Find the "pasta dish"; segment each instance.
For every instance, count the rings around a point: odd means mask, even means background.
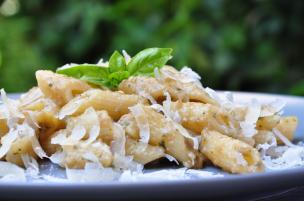
[[[303,165],[303,146],[291,143],[298,121],[296,116],[283,116],[284,102],[277,100],[267,103],[260,103],[256,98],[243,105],[234,100],[233,93],[219,93],[201,84],[199,75],[186,66],[179,70],[166,64],[171,57],[172,50],[168,48],[148,48],[131,57],[124,50],[122,55],[116,50],[107,62],[101,60],[96,64],[68,64],[58,68],[56,72],[41,70],[36,72],[37,85],[24,94],[17,100],[8,98],[4,90],[1,90],[2,103],[0,105],[0,134],[1,138],[0,153],[0,168],[1,176],[5,178],[4,169],[10,172],[11,167],[29,169],[37,166],[43,158],[66,169],[68,174],[77,169],[97,169],[121,173],[125,171],[141,171],[145,165],[165,158],[172,162],[189,169],[200,169],[213,165],[227,172],[236,174],[262,172],[269,169],[283,169]]]

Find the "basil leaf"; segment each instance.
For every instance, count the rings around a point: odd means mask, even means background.
[[[140,52],[133,57],[130,62],[127,66],[127,70],[129,71],[130,75],[151,75],[156,67],[160,68],[164,66],[169,59],[171,59],[172,48],[149,48]]]
[[[117,51],[115,51],[111,56],[109,60],[109,72],[111,73],[119,71],[124,71],[126,69],[126,65],[125,58]]]
[[[90,83],[102,86],[107,86],[108,78],[108,69],[107,67],[103,67],[93,64],[81,64],[83,65],[78,65],[66,67],[63,67],[56,70],[56,73],[62,74],[79,79]]]
[[[98,65],[92,64],[73,65],[57,69],[56,73],[62,74],[82,80],[96,85],[103,86],[113,89],[116,89],[122,80],[126,79],[133,75],[137,75],[154,76],[154,70],[156,67],[160,68],[164,66],[169,59],[171,59],[172,48],[150,48],[142,51],[137,54],[133,57],[128,65],[127,65],[124,57],[117,51],[112,54],[109,63],[109,67],[102,67]]]
[[[121,81],[128,78],[130,75],[131,74],[127,71],[116,71],[118,72],[111,73],[108,78],[109,85],[113,88],[117,88]]]

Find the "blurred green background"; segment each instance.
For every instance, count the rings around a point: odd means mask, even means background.
[[[36,84],[34,73],[37,69],[54,69],[66,63],[91,63],[96,62],[102,57],[107,59],[113,51],[125,49],[129,54],[133,55],[140,50],[149,47],[172,47],[174,51],[174,58],[169,63],[179,68],[185,65],[191,67],[201,75],[204,86],[209,86],[216,89],[268,92],[300,95],[304,95],[304,1],[300,0],[289,1],[285,0],[258,0],[254,1],[232,0],[162,0],[144,1],[140,0],[104,1],[59,0],[55,1],[39,0],[0,0],[0,88],[4,88],[9,92],[15,92],[24,91]]]

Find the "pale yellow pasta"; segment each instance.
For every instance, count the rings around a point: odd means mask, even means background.
[[[163,144],[165,148],[166,153],[173,156],[185,166],[188,167],[202,167],[202,157],[193,150],[193,146],[192,141],[187,139],[174,127],[173,123],[167,120],[164,115],[157,112],[148,106],[143,106],[149,124],[150,132],[150,137],[149,144],[157,146]],[[132,113],[125,115],[120,119],[118,123],[122,125],[127,135],[134,139],[139,140],[140,137],[139,132],[140,132],[137,124]]]
[[[144,106],[146,107],[143,107],[145,114],[146,117],[148,121],[150,130],[150,137],[149,144],[154,145],[160,145],[163,141],[163,135],[165,135],[175,129],[174,128],[168,121],[167,121],[163,115],[157,112],[150,107],[148,106]],[[133,138],[138,140],[140,137],[139,132],[140,132],[134,117],[132,113],[130,113],[121,117],[121,118],[118,122],[124,129],[127,135]]]
[[[140,163],[144,165],[148,163],[156,160],[161,158],[165,156],[165,153],[164,148],[163,148],[159,146],[154,146],[137,141],[130,138],[127,138],[125,148],[126,146],[126,154],[129,155],[133,156],[133,158],[135,161]]]
[[[204,128],[208,128],[220,132],[224,134],[243,141],[251,145],[255,144],[254,143],[254,139],[250,138],[243,135],[240,130],[240,126],[238,122],[234,120],[232,116],[227,112],[214,105],[194,102],[172,102],[171,107],[172,111],[178,111],[181,120],[181,124],[186,128],[190,130],[199,135]]]
[[[39,137],[39,141],[41,145],[44,149],[47,154],[50,155],[56,152],[58,148],[58,145],[54,145],[50,143],[52,137],[55,132],[61,129],[65,128],[66,124],[64,120],[59,120],[58,116],[58,112],[60,108],[50,99],[46,98],[38,87],[34,87],[27,93],[22,96],[20,100],[20,105],[19,107],[27,119],[31,119],[35,124],[37,133]]]
[[[162,83],[171,96],[173,100],[192,101],[207,103],[211,104],[218,105],[218,103],[208,95],[208,94],[203,88],[192,82],[183,82],[184,78],[182,74],[174,68],[170,66],[163,66],[165,67],[161,68]]]
[[[80,115],[76,117],[70,117],[65,120],[67,124],[65,129],[61,129],[54,134],[50,140],[49,144],[56,145],[56,151],[62,151],[64,154],[64,161],[59,164],[62,166],[66,166],[70,168],[83,168],[86,162],[93,160],[93,162],[99,161],[103,166],[107,167],[112,165],[113,155],[110,149],[110,146],[114,137],[113,136],[113,122],[106,111],[96,111],[91,107],[86,110]]]
[[[181,123],[184,127],[190,130],[199,135],[200,135],[202,129],[208,127],[210,123],[214,118],[216,113],[215,109],[217,110],[217,108],[215,108],[212,105],[193,102],[185,102],[187,103],[179,102],[172,102],[171,105],[171,110],[173,111],[177,111],[180,117]]]
[[[285,137],[291,141],[292,139],[293,141],[295,131],[297,127],[298,123],[298,121],[297,117],[293,116],[289,116],[285,117],[282,117],[279,122],[276,126],[275,128],[279,130]],[[278,144],[283,144],[283,143],[278,137],[277,140]]]
[[[268,143],[266,144],[271,144],[275,138],[275,134],[274,136],[273,132],[266,130],[258,130],[256,134],[253,137],[255,141],[255,146],[260,145],[258,144],[263,144]]]
[[[143,95],[147,94],[151,96],[156,100],[159,100],[164,98],[164,91],[166,90],[164,86],[156,79],[152,77],[140,76],[134,76],[136,77],[131,77],[127,79],[122,81],[119,86],[118,89],[126,93],[127,94],[134,94]]]
[[[233,173],[242,173],[259,172],[263,170],[262,162],[260,158],[259,153],[256,149],[241,141],[227,136],[220,133],[216,131],[203,130],[202,135],[201,147],[200,150],[214,165],[218,166],[224,170]]]
[[[193,144],[187,139],[178,132],[177,131],[173,131],[163,136],[165,137],[164,138],[164,144],[167,155],[168,154],[174,157],[186,167],[191,168],[201,168],[203,164],[203,156],[199,153],[197,151],[193,150]]]
[[[6,134],[9,130],[8,126],[7,125],[7,120],[3,118],[0,117],[0,137],[1,137]]]
[[[99,119],[100,131],[100,137],[102,140],[104,142],[109,145],[110,145],[114,138],[114,132],[113,121],[111,117],[109,115],[105,110],[100,110],[102,111],[97,111],[98,119]]]
[[[21,155],[26,154],[27,154],[35,158],[37,158],[37,156],[33,150],[32,145],[32,141],[30,136],[24,136],[22,137],[18,137],[13,143],[10,148],[5,157],[6,161],[22,166],[24,165],[22,160]]]
[[[87,145],[83,142],[79,142],[78,144],[74,145],[67,145],[61,146],[62,150],[65,155],[64,159],[59,165],[63,167],[73,168],[77,169],[81,169],[84,168],[85,164],[91,160],[86,159],[91,156],[89,155],[94,155],[93,157],[97,159],[104,167],[108,167],[112,165],[113,157],[109,146],[104,143],[100,142],[102,141],[98,141],[91,144]]]
[[[256,124],[256,128],[259,130],[272,130],[280,121],[281,117],[278,115],[271,115],[273,116],[268,116],[259,118]]]
[[[40,70],[36,72],[36,77],[38,85],[41,90],[46,97],[50,98],[56,102],[59,106],[63,106],[64,105],[74,97],[77,95],[82,93],[87,90],[91,88],[92,87],[85,82],[78,79],[73,78],[58,74],[51,72],[53,71]]]
[[[39,128],[37,132],[39,136],[39,141],[41,145],[47,154],[50,155],[54,153],[58,150],[59,146],[54,144],[51,144],[51,137],[52,139],[54,133],[59,130],[65,128],[66,124],[64,121],[58,119],[53,113],[40,111],[42,112],[37,113],[35,116],[36,121],[39,126]]]
[[[125,94],[122,92],[116,92],[105,90],[96,89],[92,89],[87,91],[76,97],[69,102],[61,109],[61,113],[65,114],[67,110],[69,115],[76,116],[84,112],[87,108],[92,107],[96,110],[106,110],[111,117],[115,120],[117,120],[123,115],[129,112],[128,108],[140,102],[145,102],[144,99],[137,95],[133,95]]]

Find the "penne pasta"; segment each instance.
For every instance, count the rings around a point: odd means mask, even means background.
[[[216,131],[203,130],[202,135],[201,148],[201,152],[210,160],[211,160],[214,165],[218,166],[224,170],[233,173],[243,173],[258,172],[263,171],[263,165],[258,152],[256,149],[241,141],[224,135]]]
[[[38,86],[46,97],[51,98],[54,102],[60,106],[63,106],[75,96],[84,92],[91,88],[92,87],[85,82],[74,78],[73,78],[51,72],[51,71],[40,70],[36,72],[36,77],[38,85]]]
[[[144,165],[148,163],[156,160],[161,158],[165,156],[165,152],[163,147],[159,146],[154,146],[137,141],[130,138],[127,138],[126,143],[126,154],[129,155],[133,156],[133,159],[137,162]]]
[[[106,90],[95,89],[91,89],[74,98],[67,104],[62,108],[59,114],[60,117],[70,116],[68,115],[76,116],[84,112],[87,108],[92,107],[96,110],[103,110],[107,111],[110,116],[115,120],[117,120],[123,115],[129,112],[128,108],[140,102],[146,103],[144,99],[136,95],[131,95],[125,94],[121,92],[114,92]]]

